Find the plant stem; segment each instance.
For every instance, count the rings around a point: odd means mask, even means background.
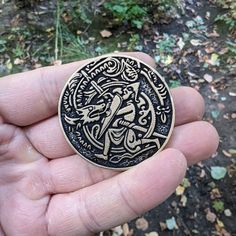
[[[56,28],[55,43],[55,60],[58,60],[58,42],[59,34],[60,18],[60,0],[57,0],[57,8],[56,23]]]

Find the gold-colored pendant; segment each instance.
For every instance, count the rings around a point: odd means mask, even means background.
[[[149,66],[139,60],[129,56],[112,55],[97,58],[77,70],[67,82],[61,94],[59,105],[59,117],[61,126],[67,140],[78,155],[93,163],[102,167],[120,170],[126,169],[135,165],[145,160],[163,149],[167,143],[173,130],[174,122],[174,107],[170,92],[166,83],[159,73]]]

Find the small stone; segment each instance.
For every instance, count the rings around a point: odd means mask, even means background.
[[[224,212],[225,216],[230,217],[232,216],[232,211],[231,213],[230,209],[225,209]]]
[[[236,93],[234,92],[229,92],[229,96],[236,96]]]
[[[236,119],[236,113],[232,113],[231,116],[232,119]]]

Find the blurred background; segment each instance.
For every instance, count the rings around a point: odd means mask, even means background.
[[[125,236],[140,235],[151,236],[165,235],[236,236],[236,97],[236,0],[94,0],[55,0],[51,1],[37,0],[0,0],[0,76],[37,68],[42,66],[59,64],[87,58],[115,51],[141,51],[150,54],[156,61],[158,71],[164,76],[171,88],[183,85],[191,86],[197,90],[204,96],[206,103],[206,111],[204,119],[214,124],[220,134],[220,147],[210,160],[196,165],[188,170],[186,177],[173,195],[160,206],[137,219],[97,235]]]

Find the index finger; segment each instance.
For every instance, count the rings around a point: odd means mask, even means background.
[[[88,62],[90,59],[58,66],[53,66],[41,68],[31,71],[8,76],[0,80],[0,114],[6,122],[21,126],[26,126],[37,122],[52,116],[57,113],[57,105],[62,88],[70,76],[74,71]],[[151,57],[144,53],[138,52],[133,52],[131,53],[123,53],[121,54],[132,56],[146,63],[155,68],[154,60]]]

